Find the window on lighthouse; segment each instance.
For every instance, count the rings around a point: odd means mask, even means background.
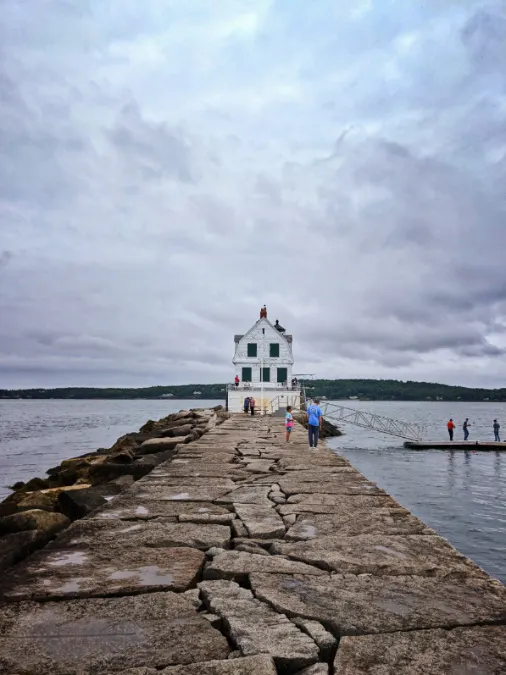
[[[250,367],[243,367],[242,370],[242,381],[245,382],[251,382],[252,380],[252,368]]]
[[[257,344],[255,343],[248,343],[247,346],[247,356],[250,357],[257,357]]]
[[[270,357],[275,358],[280,356],[280,347],[279,343],[270,343],[269,350],[269,355]]]

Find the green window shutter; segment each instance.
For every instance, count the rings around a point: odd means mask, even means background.
[[[277,368],[277,382],[279,383],[283,383],[287,381],[288,374],[287,369],[288,368]]]
[[[242,381],[245,382],[251,382],[252,380],[252,368],[250,367],[243,367],[242,370]]]
[[[269,356],[275,358],[280,356],[280,347],[279,343],[270,343]]]
[[[257,344],[255,343],[248,343],[247,346],[247,356],[250,357],[257,357]]]
[[[265,382],[270,382],[270,367],[264,367],[262,370],[262,381]]]

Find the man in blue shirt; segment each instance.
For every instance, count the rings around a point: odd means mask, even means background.
[[[315,399],[313,403],[308,406],[307,411],[308,427],[309,447],[316,449],[318,445],[319,433],[323,423],[323,413],[319,406],[319,400]]]

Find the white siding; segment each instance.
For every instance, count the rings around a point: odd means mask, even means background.
[[[264,386],[269,388],[269,384],[273,387],[277,387],[277,367],[287,368],[287,380],[289,384],[292,376],[293,355],[291,345],[283,335],[273,327],[267,319],[260,319],[240,340],[237,344],[233,361],[236,373],[242,381],[242,367],[252,367],[252,383],[260,383],[260,367],[270,368],[270,383],[265,382]],[[257,357],[247,357],[247,346],[250,342],[257,344]],[[270,343],[279,344],[279,357],[270,357]]]

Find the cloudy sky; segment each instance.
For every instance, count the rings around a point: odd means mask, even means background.
[[[247,331],[263,304],[294,336],[296,370],[324,377],[390,377],[487,386],[506,385],[506,12],[504,0],[317,0],[0,0],[0,387],[79,385],[142,385],[224,381],[232,377],[233,334]]]

